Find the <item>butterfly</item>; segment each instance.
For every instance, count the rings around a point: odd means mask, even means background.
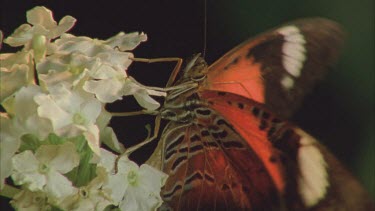
[[[164,203],[160,210],[372,210],[374,206],[366,192],[354,178],[324,146],[301,129],[285,120],[297,109],[304,96],[325,73],[336,60],[343,40],[343,33],[338,23],[322,18],[312,18],[291,22],[247,41],[230,51],[210,66],[198,55],[189,62],[167,95],[165,102],[160,111],[160,117],[170,121],[164,129],[157,148],[151,158],[151,164],[158,167],[170,176],[161,192]]]

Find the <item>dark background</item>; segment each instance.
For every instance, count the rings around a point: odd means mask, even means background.
[[[321,16],[332,19],[342,24],[347,33],[347,40],[338,65],[331,71],[323,82],[317,86],[314,92],[306,97],[305,103],[291,120],[309,132],[330,148],[333,153],[349,168],[374,197],[375,187],[374,97],[374,0],[318,0],[256,1],[234,0],[230,1],[218,0],[207,0],[207,49],[206,60],[210,64],[226,52],[249,37],[290,20],[305,17]],[[191,0],[181,1],[173,0],[91,1],[83,0],[77,1],[65,0],[31,1],[1,0],[1,27],[6,37],[20,25],[26,22],[25,12],[37,5],[45,6],[54,12],[55,20],[59,21],[64,15],[71,15],[77,19],[77,23],[70,33],[102,39],[106,39],[122,31],[144,31],[150,38],[133,52],[138,57],[152,58],[157,57],[173,57],[190,58],[194,53],[202,52],[204,32],[204,0]],[[130,118],[116,118],[111,122],[119,138],[128,147],[146,136],[144,125],[153,123],[153,117],[139,116]],[[174,64],[133,64],[127,73],[147,85],[164,86]],[[113,111],[127,111],[139,109],[132,98],[125,98],[125,104],[117,103],[107,108]],[[147,159],[156,142],[133,154],[133,158],[140,163]],[[4,47],[3,53],[11,50]]]

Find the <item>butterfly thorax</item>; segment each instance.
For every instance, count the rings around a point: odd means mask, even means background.
[[[207,64],[204,59],[196,55],[187,65],[182,73],[182,77],[173,85],[177,88],[168,92],[163,106],[160,111],[161,117],[164,119],[180,122],[188,122],[195,119],[196,115],[197,108],[205,105],[205,103],[200,100],[197,94],[197,90],[201,83],[206,79],[206,75],[208,68]]]

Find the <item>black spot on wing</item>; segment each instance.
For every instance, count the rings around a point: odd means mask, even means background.
[[[185,180],[185,184],[189,184],[196,180],[203,180],[203,177],[201,173],[199,172],[195,172],[194,174],[190,176]]]
[[[201,145],[197,145],[190,147],[189,152],[190,153],[192,153],[203,150],[203,146]]]
[[[220,139],[216,140],[225,148],[233,149],[238,148],[236,149],[241,149],[245,148],[243,144],[242,145],[241,141],[221,141]]]
[[[205,137],[210,135],[209,131],[207,130],[201,130],[201,136]]]
[[[257,107],[253,107],[251,111],[254,116],[258,117],[259,113],[260,113],[260,109]]]
[[[260,122],[259,127],[260,130],[265,130],[268,126],[267,120],[266,122],[263,118]]]
[[[176,150],[172,150],[167,152],[166,151],[165,159],[167,160],[178,151]]]
[[[238,108],[243,109],[244,108],[244,104],[240,102],[238,103],[237,104]]]
[[[225,70],[229,69],[230,66],[237,64],[240,58],[238,57],[235,58],[229,63],[224,67],[224,71]]]
[[[194,135],[190,137],[191,144],[192,143],[198,141],[202,140],[201,139],[200,136],[199,136],[196,134],[194,134]]]
[[[195,109],[195,112],[200,115],[205,116],[209,116],[211,113],[212,112],[208,109],[204,109],[200,108],[199,109]]]
[[[179,165],[180,165],[187,160],[187,156],[185,155],[183,156],[181,156],[176,159],[173,163],[171,168],[173,172]]]
[[[270,64],[281,64],[281,58],[282,54],[281,52],[282,46],[284,42],[284,36],[280,34],[276,35],[273,34],[268,37],[265,38],[265,40],[249,49],[246,58],[254,58],[254,61],[263,65],[261,66],[266,66]]]
[[[185,137],[185,135],[181,135],[169,145],[166,150],[167,152],[173,149],[177,146],[180,145],[183,141]]]
[[[176,185],[173,189],[173,190],[167,193],[164,193],[163,196],[165,198],[170,198],[178,191],[182,189],[182,186],[180,185]]]
[[[211,134],[214,138],[218,139],[216,138],[224,138],[228,136],[228,132],[225,130],[218,132],[212,132]]]

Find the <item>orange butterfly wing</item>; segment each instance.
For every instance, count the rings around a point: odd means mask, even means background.
[[[239,135],[245,139],[248,144],[255,152],[262,161],[279,190],[284,200],[288,210],[375,210],[374,204],[367,193],[358,182],[327,149],[316,140],[302,130],[288,123],[280,121],[259,104],[251,100],[238,95],[223,92],[209,91],[203,91],[199,93],[201,99],[204,99],[210,107],[220,114],[224,118],[231,123],[233,128]]]
[[[337,59],[339,50],[342,44],[343,37],[343,33],[338,24],[330,20],[319,18],[311,18],[292,22],[263,34],[247,41],[233,49],[226,54],[209,67],[206,80],[199,89],[210,90],[223,91],[237,94],[261,103],[265,103],[268,109],[283,117],[287,117],[291,115],[301,102],[304,95],[312,88],[316,81],[322,77],[327,70]]]

